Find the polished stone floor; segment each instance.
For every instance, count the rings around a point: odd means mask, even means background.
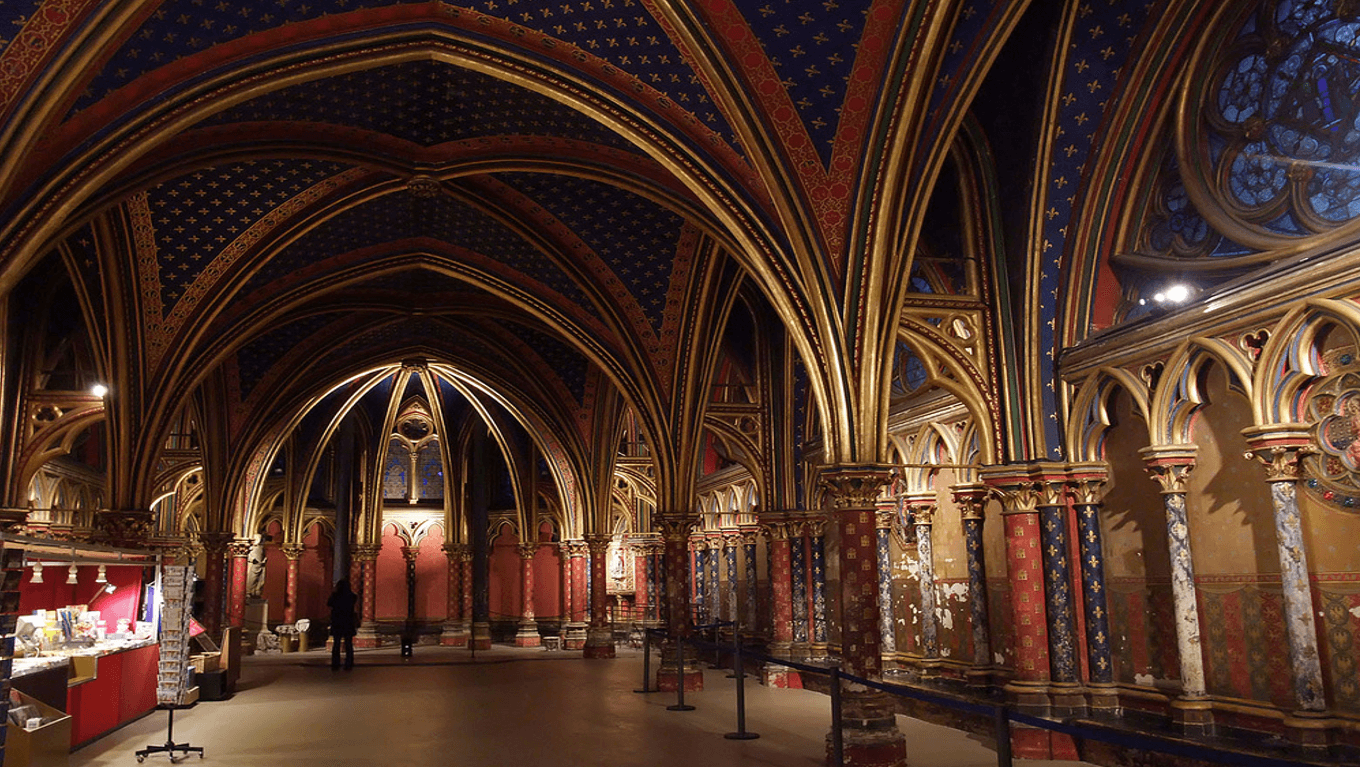
[[[518,767],[594,765],[626,767],[822,766],[829,717],[828,697],[817,693],[746,685],[747,729],[761,734],[759,740],[727,741],[722,735],[735,729],[735,683],[723,669],[706,671],[705,691],[687,696],[695,712],[668,712],[674,695],[633,693],[641,680],[641,652],[622,650],[615,660],[585,661],[576,653],[496,647],[470,660],[467,651],[419,647],[408,662],[391,650],[361,651],[353,672],[332,672],[327,654],[316,652],[246,658],[239,690],[229,701],[203,702],[176,714],[174,740],[206,748],[204,764],[247,767],[270,765],[297,767],[507,765]],[[961,732],[899,717],[912,767],[990,767],[997,763],[995,753]],[[136,749],[166,742],[166,712],[155,712],[71,754],[70,765],[131,765]],[[151,755],[146,764],[167,763],[165,755]],[[1081,763],[1023,762],[1027,765],[1073,765]]]

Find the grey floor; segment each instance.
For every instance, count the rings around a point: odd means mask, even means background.
[[[622,650],[615,660],[585,661],[576,653],[496,647],[470,660],[466,651],[419,647],[409,662],[392,650],[361,651],[353,672],[331,672],[328,655],[319,652],[246,658],[239,690],[229,701],[204,702],[176,714],[174,740],[206,748],[204,764],[249,766],[466,765],[657,767],[822,766],[829,719],[828,697],[816,693],[746,685],[747,729],[761,734],[757,740],[732,741],[721,736],[735,729],[735,684],[722,669],[706,671],[705,691],[688,696],[696,711],[668,712],[674,695],[633,693],[641,680],[641,652]],[[899,717],[912,767],[992,767],[996,754],[962,732]],[[155,712],[71,754],[70,765],[135,765],[135,750],[166,741],[166,712]],[[151,755],[147,765],[167,763],[166,755]],[[1077,765],[1073,762],[1024,762],[1028,765]]]

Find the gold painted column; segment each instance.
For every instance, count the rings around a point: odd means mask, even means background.
[[[1171,704],[1173,722],[1189,734],[1202,734],[1212,729],[1212,708],[1207,696],[1195,583],[1189,533],[1185,486],[1189,474],[1195,466],[1196,447],[1192,445],[1150,446],[1140,451],[1149,472],[1161,487],[1167,522],[1168,545],[1170,556],[1175,625],[1182,690],[1180,694]]]
[[[841,598],[841,651],[844,670],[849,674],[876,681],[881,679],[882,664],[876,515],[878,496],[891,480],[890,467],[874,465],[833,466],[823,471],[821,479],[829,506],[829,521],[838,536]],[[895,702],[887,694],[856,684],[847,684],[842,697],[843,713],[842,739],[846,764],[862,767],[898,767],[906,763],[904,736],[895,723]],[[827,737],[827,762],[832,764],[831,738]]]
[[[463,554],[470,549],[465,544],[447,543],[441,547],[447,558],[447,585],[446,618],[442,626],[439,643],[443,646],[465,647],[468,642],[463,610],[464,585],[463,580]]]
[[[585,622],[585,580],[584,565],[587,551],[584,542],[579,540],[561,542],[564,592],[564,607],[567,619],[563,629],[563,648],[570,650],[582,650],[586,644],[587,630]]]
[[[685,514],[663,513],[652,518],[661,532],[664,548],[663,583],[662,590],[666,630],[670,638],[663,644],[661,661],[658,666],[656,681],[659,691],[674,692],[679,684],[683,684],[686,691],[703,690],[703,671],[695,664],[693,649],[686,646],[682,666],[677,668],[676,638],[687,638],[691,635],[689,535],[695,523],[693,518]]]
[[[287,560],[284,614],[283,623],[291,625],[297,622],[298,585],[299,571],[299,561],[304,551],[303,543],[286,543],[280,546],[280,550]]]
[[[521,617],[514,640],[514,645],[520,647],[541,647],[541,639],[538,631],[533,603],[534,591],[533,561],[539,546],[537,542],[519,544],[517,548],[521,561],[521,584],[522,602]]]
[[[606,560],[611,539],[609,535],[597,534],[589,534],[585,536],[586,547],[589,553],[590,583],[590,618],[585,646],[583,652],[584,658],[615,658],[615,648],[607,612],[608,600],[606,587],[607,583]]]

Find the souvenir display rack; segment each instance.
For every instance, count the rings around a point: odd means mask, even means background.
[[[10,702],[11,674],[12,669],[16,628],[19,610],[19,585],[22,577],[24,552],[18,548],[0,549],[0,679],[4,679],[0,686],[0,728],[7,726]],[[0,729],[0,762],[4,757],[4,730]]]
[[[157,684],[157,700],[159,707],[167,709],[169,718],[167,740],[163,745],[151,745],[136,752],[137,762],[142,762],[149,753],[167,753],[173,762],[176,752],[189,753],[194,752],[203,757],[203,747],[174,743],[173,736],[174,711],[184,703],[189,687],[189,623],[191,615],[191,602],[194,573],[188,566],[162,566],[160,591],[162,596],[160,646],[160,655]]]

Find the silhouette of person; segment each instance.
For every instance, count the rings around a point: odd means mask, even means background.
[[[341,648],[343,643],[345,652],[344,667],[347,671],[352,669],[354,663],[353,638],[357,630],[357,622],[355,614],[355,607],[359,597],[352,591],[348,579],[341,579],[336,584],[335,589],[328,599],[327,604],[331,612],[329,631],[332,638],[332,670],[339,669]]]

